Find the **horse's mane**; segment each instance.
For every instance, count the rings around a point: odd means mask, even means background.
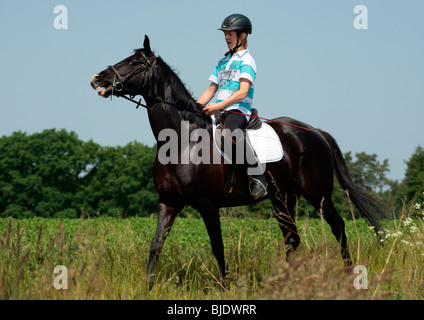
[[[206,127],[211,124],[211,118],[203,113],[201,105],[196,102],[184,84],[173,69],[160,57],[157,57],[157,62],[160,67],[158,69],[158,73],[159,77],[162,81],[163,88],[170,88],[172,91],[172,96],[174,101],[169,101],[181,107],[179,111],[183,118],[191,123],[199,124],[199,126]]]

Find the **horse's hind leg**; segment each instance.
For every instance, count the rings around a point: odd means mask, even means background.
[[[290,249],[296,250],[300,242],[300,238],[294,217],[294,209],[296,202],[296,197],[294,193],[282,193],[277,190],[274,194],[270,194],[270,198],[274,208],[277,221],[279,226],[283,233],[286,246]]]
[[[172,226],[174,222],[176,215],[180,212],[182,208],[178,207],[169,206],[159,201],[158,206],[158,223],[156,232],[151,245],[149,262],[148,263],[146,277],[149,288],[151,288],[153,284],[154,280],[156,264],[163,245],[166,238],[169,233]]]
[[[341,253],[346,265],[347,266],[352,264],[350,257],[349,251],[347,245],[347,239],[345,231],[345,223],[343,219],[339,215],[335,209],[330,195],[329,197],[325,198],[311,200],[311,202],[315,208],[317,210],[322,213],[323,217],[330,226],[333,234],[337,240],[340,244],[341,248]]]

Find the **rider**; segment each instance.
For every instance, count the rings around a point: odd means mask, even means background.
[[[247,35],[252,33],[252,25],[250,20],[245,16],[241,14],[232,14],[224,19],[221,26],[218,30],[224,31],[226,42],[229,50],[225,55],[218,63],[209,79],[211,83],[207,90],[201,95],[197,102],[203,105],[209,104],[202,109],[211,116],[222,109],[225,120],[225,128],[232,132],[237,129],[243,129],[247,124],[250,118],[254,87],[254,82],[256,75],[256,66],[255,61],[247,48]],[[266,187],[266,181],[263,175],[263,170],[259,170],[256,174],[250,174],[252,167],[260,168],[261,166],[255,155],[253,150],[248,142],[244,137],[236,141],[232,140],[233,144],[244,143],[246,153],[244,163],[247,167],[247,162],[249,163],[248,171],[250,182],[250,191],[254,199],[261,198],[267,194]],[[217,94],[216,103],[207,103]],[[231,110],[242,114],[226,112]],[[247,158],[255,160],[248,161]]]

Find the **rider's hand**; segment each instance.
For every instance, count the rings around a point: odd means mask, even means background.
[[[213,115],[220,110],[221,110],[221,105],[218,103],[210,103],[203,109],[205,113],[209,115]]]

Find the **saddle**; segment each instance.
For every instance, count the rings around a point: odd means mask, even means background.
[[[243,129],[244,130],[256,130],[261,128],[262,127],[262,123],[261,119],[258,118],[258,110],[254,108],[251,111],[252,113],[248,123]],[[218,127],[224,128],[225,126],[225,119],[224,112],[220,112],[215,114],[215,121]]]

